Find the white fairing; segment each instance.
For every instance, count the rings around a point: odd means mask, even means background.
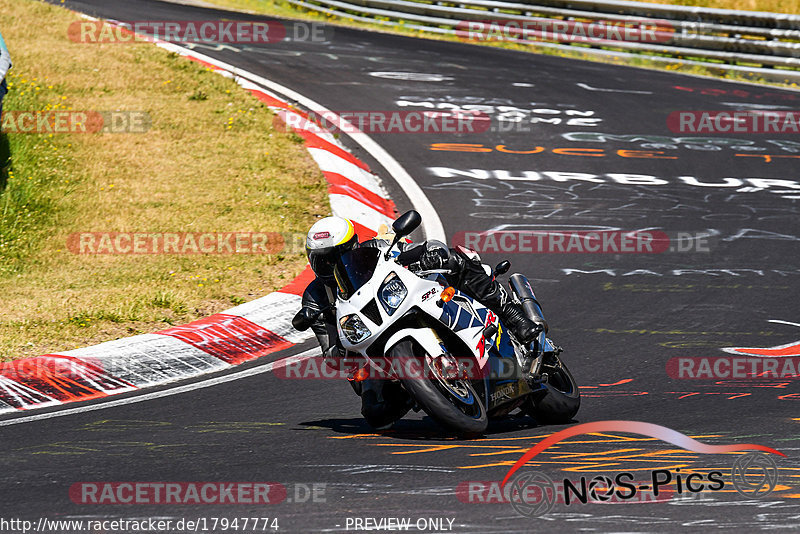
[[[436,280],[436,274],[421,278],[396,262],[393,256],[387,260],[382,253],[372,278],[348,300],[338,299],[337,306],[337,328],[342,345],[346,349],[360,354],[369,361],[371,361],[366,352],[370,345],[399,320],[413,307],[417,307],[437,321],[442,315],[443,311],[439,304],[440,296],[444,287]],[[469,302],[457,292],[452,302],[457,302],[463,308],[459,313],[468,313],[475,316],[474,326],[463,328],[455,332],[471,350],[482,369],[488,359],[488,351],[483,351],[482,334],[488,324],[498,324],[498,319],[490,311],[487,317],[492,323],[481,324],[479,316],[474,312],[485,307],[476,301]],[[430,328],[404,328],[392,334],[385,346],[386,351],[404,339],[413,338],[432,356],[438,356],[445,351],[436,332]],[[380,301],[379,289],[390,274],[395,273],[405,286],[408,292],[405,298],[390,316]],[[372,334],[358,344],[352,344],[342,330],[340,319],[356,313]],[[379,326],[360,311],[375,298],[383,322]],[[486,340],[486,345],[491,346],[492,340]]]

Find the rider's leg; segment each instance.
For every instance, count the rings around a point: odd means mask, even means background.
[[[541,328],[526,316],[521,306],[513,301],[503,287],[489,275],[487,275],[481,263],[458,250],[450,249],[451,254],[454,259],[453,274],[449,277],[451,282],[456,287],[482,303],[497,314],[500,318],[512,331],[519,340],[526,344],[533,342],[541,329]]]

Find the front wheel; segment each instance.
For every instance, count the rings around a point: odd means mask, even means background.
[[[390,349],[389,354],[396,366],[405,370],[418,369],[426,372],[404,372],[400,378],[404,387],[426,413],[442,426],[450,430],[468,434],[482,433],[488,427],[488,418],[483,403],[468,379],[448,378],[436,372],[437,367],[429,364],[430,355],[410,340],[403,340]]]
[[[531,393],[525,400],[521,408],[524,413],[545,424],[561,424],[570,422],[577,413],[580,406],[580,393],[579,388],[574,378],[564,363],[557,359],[554,366],[544,365],[542,370],[548,374],[548,378],[544,384],[544,390]]]

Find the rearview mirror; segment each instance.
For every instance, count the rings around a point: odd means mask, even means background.
[[[410,210],[402,215],[392,223],[392,227],[396,236],[400,237],[404,237],[410,234],[420,226],[422,220],[420,214],[414,210]]]
[[[497,264],[494,270],[494,276],[498,276],[506,273],[510,269],[511,265],[510,261],[504,260]]]

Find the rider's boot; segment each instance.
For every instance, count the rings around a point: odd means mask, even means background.
[[[492,277],[487,275],[480,263],[457,251],[451,255],[452,259],[450,263],[453,274],[457,279],[453,285],[468,293],[497,314],[503,322],[514,334],[519,341],[527,345],[535,340],[541,328],[526,316],[521,306],[513,301],[503,287]]]
[[[515,335],[523,344],[528,345],[534,341],[541,330],[541,326],[530,320],[524,313],[521,306],[513,301],[509,301],[503,307],[500,317],[509,327]]]
[[[540,388],[537,382],[541,378],[537,369],[532,369],[536,356],[531,346],[544,327],[534,322],[526,316],[521,305],[509,298],[503,287],[495,281],[496,290],[486,298],[479,300],[492,310],[496,312],[505,325],[511,330],[516,338],[526,346],[526,352],[522,366],[523,376],[533,390]]]
[[[479,300],[495,312],[514,334],[517,339],[524,344],[528,345],[534,341],[541,330],[541,327],[526,316],[521,306],[509,298],[507,293],[500,284],[494,281],[494,291],[490,294],[485,296]]]

